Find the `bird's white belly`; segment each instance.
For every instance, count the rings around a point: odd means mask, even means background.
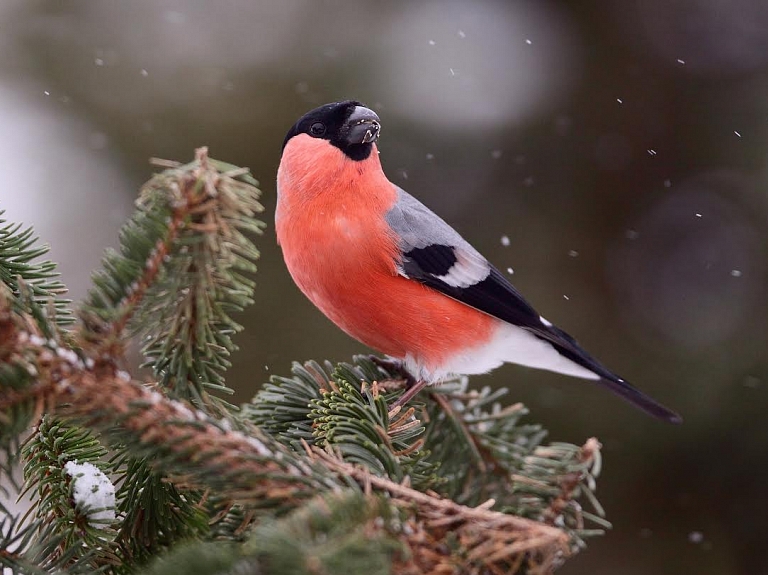
[[[405,358],[406,367],[415,376],[431,382],[441,381],[453,375],[467,375],[487,373],[505,363],[511,363],[555,372],[586,379],[599,380],[599,376],[561,355],[550,343],[538,338],[526,330],[499,320],[497,329],[489,341],[479,346],[467,348],[461,352],[454,354],[437,368],[427,369],[417,357],[409,356]]]

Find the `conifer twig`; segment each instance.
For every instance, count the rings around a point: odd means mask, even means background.
[[[565,509],[572,501],[575,493],[579,485],[584,478],[584,472],[574,471],[563,476],[561,480],[561,490],[559,495],[551,502],[549,506],[544,512],[543,517],[545,522],[551,525],[555,525],[559,517],[561,517]],[[579,449],[578,459],[586,468],[590,467],[599,453],[601,445],[597,439],[593,437],[588,439],[584,445]],[[581,516],[577,520],[582,523]]]
[[[107,333],[103,333],[102,341],[108,344],[125,339],[124,332],[138,305],[142,302],[147,291],[153,284],[156,277],[162,268],[162,264],[177,237],[180,225],[189,212],[189,204],[185,202],[179,202],[174,205],[165,236],[158,240],[145,263],[142,273],[131,286],[131,288],[117,307],[121,312],[114,318]]]
[[[472,434],[463,418],[452,409],[449,402],[439,393],[432,394],[434,400],[441,409],[456,428],[466,439],[466,444],[470,446],[472,455],[480,473],[487,473],[487,469],[481,449],[487,452],[482,446],[478,445],[474,434]]]
[[[406,509],[415,509],[421,527],[432,541],[444,537],[448,530],[460,540],[470,560],[469,568],[474,563],[506,573],[511,566],[521,561],[521,555],[532,554],[527,560],[532,573],[549,573],[556,561],[569,554],[568,537],[562,530],[538,522],[488,509],[482,506],[471,508],[437,496],[424,493],[411,488],[371,474],[365,469],[346,463],[337,456],[314,447],[311,454],[339,474],[353,478],[359,483],[389,493],[397,506]],[[441,572],[449,567],[454,558],[448,553],[441,557],[436,556],[432,545],[427,546],[433,551],[424,555],[419,553],[420,537],[407,540],[416,556],[424,559],[429,555],[428,565],[419,565],[423,572]]]

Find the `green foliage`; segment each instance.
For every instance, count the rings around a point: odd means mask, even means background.
[[[32,299],[40,304],[42,308],[52,305],[53,311],[52,316],[59,325],[70,325],[74,319],[68,306],[69,301],[60,297],[67,291],[65,285],[57,279],[60,275],[56,270],[56,265],[49,260],[35,261],[49,251],[48,245],[39,245],[31,227],[23,228],[21,224],[6,223],[2,216],[5,210],[0,210],[0,279],[16,296],[20,295],[20,279],[25,283]]]
[[[139,287],[138,283],[145,273],[145,265],[158,244],[170,238],[172,231],[169,227],[173,214],[170,196],[143,202],[152,209],[143,209],[141,204],[121,230],[119,235],[120,251],[108,248],[102,261],[102,269],[93,274],[93,286],[81,306],[79,312],[86,328],[94,332],[93,337],[98,339],[106,328],[95,321],[99,319],[105,324],[116,324],[133,312],[132,307],[136,304],[128,298]]]
[[[49,251],[48,245],[40,245],[31,227],[25,228],[20,224],[8,223],[2,216],[5,210],[0,210],[0,273],[1,299],[10,303],[10,308],[4,312],[13,317],[13,321],[21,321],[21,314],[28,313],[35,319],[41,336],[47,338],[58,337],[59,328],[71,324],[73,319],[68,300],[61,297],[67,291],[65,285],[58,279],[59,275],[53,262],[39,259]],[[11,477],[10,469],[17,460],[19,434],[28,428],[36,410],[35,401],[15,402],[6,412],[0,414],[0,480]],[[6,358],[14,351],[15,342],[9,341],[0,334],[0,377],[8,389],[19,390],[28,388],[34,376],[31,366],[22,361],[7,362]]]
[[[347,490],[337,494],[319,497],[282,520],[266,520],[259,525],[244,548],[247,555],[256,556],[265,573],[297,574],[332,573],[367,573],[373,575],[385,575],[391,572],[391,556],[400,549],[399,542],[385,529],[392,517],[392,510],[383,499],[368,499],[356,490]]]
[[[331,447],[347,461],[365,466],[376,474],[400,482],[407,476],[417,488],[434,487],[434,467],[425,463],[426,452],[415,450],[416,457],[410,454],[414,443],[424,430],[419,421],[408,421],[406,425],[395,427],[390,425],[387,404],[383,395],[375,396],[368,385],[360,390],[360,379],[354,381],[352,365],[340,364],[334,374],[338,389],[325,393],[322,399],[314,402],[309,416],[314,422],[316,443],[322,447]]]
[[[142,189],[135,213],[120,232],[120,251],[109,251],[80,314],[95,339],[102,338],[105,330],[118,337],[123,328],[141,339],[147,367],[151,368],[167,395],[187,400],[205,411],[224,416],[231,406],[208,392],[232,392],[224,383],[223,373],[230,365],[229,356],[236,348],[231,336],[242,328],[230,316],[252,302],[254,282],[242,274],[254,272],[258,252],[246,233],[260,233],[264,225],[253,217],[259,210],[257,183],[245,170],[200,156],[193,163],[171,168],[155,176]],[[126,555],[140,562],[180,539],[206,536],[209,531],[208,516],[200,504],[202,494],[195,491],[182,492],[143,461],[130,457],[117,460],[116,470],[125,475],[118,492],[121,511],[125,513],[119,540]]]
[[[201,543],[189,541],[180,543],[174,552],[155,561],[151,567],[141,572],[145,575],[165,575],[173,573],[188,575],[268,575],[260,570],[255,558],[247,559],[243,557],[243,551],[240,545],[222,541]]]
[[[94,286],[81,309],[81,316],[95,338],[102,338],[105,329],[117,330],[116,337],[123,328],[140,337],[147,363],[170,395],[193,402],[198,406],[220,406],[206,391],[231,392],[224,383],[223,373],[230,365],[229,356],[236,348],[231,336],[243,328],[230,316],[253,302],[254,281],[242,274],[254,272],[259,252],[246,234],[260,234],[264,225],[253,216],[264,209],[258,202],[258,183],[244,170],[200,156],[194,163],[175,167],[155,176],[143,187],[136,211],[120,232],[120,251],[109,250],[103,261],[103,269],[94,275]]]
[[[317,362],[309,362],[303,366],[294,362],[292,370],[295,378],[274,377],[256,396],[252,402],[244,406],[244,414],[257,426],[271,433],[279,440],[296,448],[300,440],[321,447],[330,447],[342,454],[345,460],[365,466],[377,475],[388,477],[399,482],[407,476],[413,485],[421,489],[433,488],[442,481],[434,473],[436,465],[428,462],[429,451],[414,450],[413,445],[424,432],[424,427],[419,421],[409,419],[402,425],[394,426],[390,424],[387,405],[396,395],[374,393],[373,381],[391,376],[361,355],[354,364],[342,363],[334,368],[328,362],[323,369]]]
[[[174,484],[164,480],[163,475],[153,470],[146,459],[130,458],[124,464],[124,475],[120,478],[117,492],[118,510],[122,517],[120,529],[116,539],[124,556],[132,563],[142,564],[179,541],[195,538],[204,538],[210,532],[209,517],[200,505],[201,495],[197,492],[179,490]]]
[[[319,573],[364,573],[372,575],[386,575],[392,573],[392,557],[406,552],[394,534],[398,522],[394,520],[392,507],[382,499],[368,499],[357,490],[349,489],[336,494],[320,496],[282,519],[266,519],[256,527],[243,546],[234,546],[228,542],[210,543],[206,545],[185,545],[167,557],[156,562],[145,575],[176,573],[193,575],[251,573],[290,575],[315,575]]]
[[[82,559],[88,554],[83,552],[83,544],[76,541],[69,546],[63,546],[64,537],[57,532],[57,524],[53,523],[46,524],[41,520],[25,523],[19,518],[8,514],[0,519],[0,565],[14,574],[37,575],[46,575],[52,573],[68,573],[75,574],[97,573],[101,570],[95,570]],[[16,553],[9,550],[24,550],[24,553]]]
[[[273,376],[261,388],[257,396],[249,403],[243,405],[243,415],[261,429],[283,443],[297,450],[301,449],[301,441],[314,444],[313,423],[309,416],[309,405],[323,397],[322,389],[330,389],[330,375],[333,370],[332,364],[326,362],[324,367],[314,361],[308,361],[303,365],[294,361],[291,371],[294,377]]]
[[[252,217],[260,208],[256,183],[245,170],[209,159],[203,150],[193,163],[164,171],[145,186],[133,217],[120,232],[120,249],[108,251],[101,271],[94,275],[94,286],[78,312],[82,323],[73,338],[60,332],[48,318],[55,316],[59,324],[71,323],[72,315],[63,300],[53,298],[64,290],[51,262],[33,263],[47,248],[35,247],[31,230],[20,231],[19,225],[0,229],[0,275],[12,291],[5,297],[10,305],[3,318],[9,329],[27,331],[32,350],[20,349],[18,340],[5,341],[0,332],[0,379],[4,397],[13,392],[20,400],[9,402],[0,413],[0,437],[4,442],[3,468],[8,472],[15,461],[17,439],[40,409],[39,392],[23,397],[43,379],[61,376],[57,373],[39,373],[39,363],[66,358],[65,372],[78,365],[99,370],[119,362],[128,334],[143,336],[148,359],[168,395],[186,398],[215,413],[229,410],[226,403],[208,394],[208,390],[226,390],[221,376],[235,347],[230,336],[241,327],[229,316],[252,301],[253,282],[241,274],[253,271],[258,252],[246,233],[260,232],[264,224]],[[71,570],[83,565],[92,570],[114,552],[122,553],[123,559],[138,564],[181,539],[205,537],[211,531],[210,518],[220,513],[224,504],[211,496],[202,505],[203,492],[179,489],[141,459],[117,445],[109,465],[101,460],[106,453],[89,431],[48,416],[25,446],[27,489],[36,495],[35,507],[24,533],[40,535],[53,524],[61,547],[66,550]],[[118,512],[122,514],[120,530],[107,537],[104,529],[94,530],[72,505],[64,463],[71,460],[90,461],[118,475]]]
[[[222,176],[218,169],[187,184],[196,188],[186,199],[185,214],[181,217],[178,206],[173,214],[180,220],[177,239],[165,257],[167,261],[158,277],[148,291],[134,318],[135,331],[144,337],[143,351],[148,359],[146,365],[151,367],[160,380],[175,396],[189,400],[198,405],[205,404],[204,390],[231,392],[224,382],[223,373],[230,365],[229,356],[236,348],[231,337],[243,328],[230,315],[253,303],[254,282],[242,274],[254,272],[259,252],[246,233],[259,234],[264,226],[253,216],[263,209],[258,202],[257,182],[245,172],[234,177]],[[144,188],[138,210],[151,213],[168,201],[165,191],[188,167],[181,167],[156,176]],[[215,186],[217,198],[214,202],[205,192]],[[221,165],[231,171],[234,167]]]
[[[54,417],[45,416],[23,449],[25,484],[33,497],[33,512],[43,525],[54,525],[60,548],[71,549],[70,561],[97,570],[109,564],[119,564],[115,546],[111,541],[114,536],[114,528],[107,524],[96,524],[88,519],[85,513],[74,504],[71,488],[72,479],[64,469],[66,462],[90,463],[103,468],[101,461],[108,453],[90,431],[69,425]]]
[[[546,431],[521,419],[528,412],[521,406],[500,407],[502,392],[469,391],[463,378],[423,392],[407,410],[387,409],[402,391],[396,375],[360,356],[350,364],[294,364],[292,377],[275,377],[239,411],[211,392],[228,392],[224,378],[240,325],[231,317],[252,302],[254,283],[250,278],[258,252],[251,239],[264,228],[253,216],[261,210],[255,181],[244,170],[209,159],[201,149],[192,164],[171,164],[143,188],[136,212],[120,233],[120,250],[108,252],[78,315],[81,323],[69,333],[60,327],[72,320],[52,263],[34,263],[45,250],[35,246],[31,231],[8,225],[0,230],[0,384],[0,470],[8,474],[16,456],[19,438],[32,421],[38,425],[23,447],[25,488],[35,505],[23,521],[9,514],[0,520],[0,565],[21,573],[200,573],[318,574],[367,572],[372,575],[458,572],[476,575],[514,570],[545,574],[605,523],[593,494],[600,461],[596,439],[581,447],[563,443],[545,444]],[[96,524],[73,500],[73,481],[63,468],[69,461],[90,462],[111,476],[116,486],[117,519],[113,525]],[[122,369],[130,337],[138,337],[155,382],[143,386]],[[592,502],[596,515],[581,511],[581,501]]]
[[[584,459],[583,447],[561,442],[546,444],[547,431],[537,424],[523,423],[522,419],[529,413],[520,403],[502,407],[498,400],[508,392],[506,387],[492,392],[488,387],[471,394],[467,388],[468,380],[463,378],[435,391],[449,400],[429,404],[425,446],[431,450],[430,460],[438,465],[437,474],[446,481],[441,494],[465,505],[476,506],[493,497],[498,508],[513,515],[556,524],[568,533],[574,545],[583,546],[585,537],[599,534],[611,525],[602,518],[603,511],[594,495],[601,462],[599,450]],[[583,498],[596,513],[584,511],[580,502]],[[456,400],[455,396],[472,398],[466,401]],[[594,528],[584,527],[584,520],[593,524]]]
[[[334,369],[327,363],[323,369],[316,361],[292,365],[293,378],[274,376],[244,409],[244,416],[285,444],[296,448],[300,440],[336,451],[348,462],[363,465],[373,473],[400,481],[407,476],[414,487],[421,490],[429,489],[465,505],[476,506],[491,498],[505,512],[539,521],[559,521],[577,545],[583,545],[583,537],[596,534],[610,525],[601,518],[602,510],[594,497],[595,477],[599,472],[599,458],[580,461],[580,447],[566,443],[542,444],[547,434],[540,425],[523,423],[520,419],[529,412],[519,404],[504,408],[498,401],[508,390],[469,392],[466,378],[450,381],[430,391],[437,400],[421,404],[423,424],[413,419],[403,426],[393,425],[386,407],[398,394],[375,395],[372,391],[374,381],[392,379],[397,374],[390,374],[364,356],[357,356],[353,365],[341,364]],[[561,508],[558,501],[563,495],[563,484],[573,477],[575,482]],[[576,500],[585,497],[597,514],[584,513]],[[584,529],[583,518],[593,521],[597,529]]]

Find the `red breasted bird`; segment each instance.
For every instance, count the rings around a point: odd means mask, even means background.
[[[287,133],[278,170],[277,236],[288,270],[301,291],[342,330],[363,343],[398,360],[417,382],[398,401],[399,405],[426,385],[456,374],[481,374],[509,362],[595,381],[651,415],[670,422],[682,421],[679,416],[618,377],[581,348],[573,338],[541,316],[502,274],[448,224],[412,196],[388,180],[380,163],[376,142],[380,132],[380,119],[372,110],[353,100],[324,105],[303,115]]]

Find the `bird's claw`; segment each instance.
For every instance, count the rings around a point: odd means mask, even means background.
[[[403,383],[405,384],[405,391],[395,402],[389,405],[390,411],[403,406],[419,393],[427,384],[427,382],[416,379],[406,368],[403,361],[393,358],[382,358],[371,354],[369,358],[375,365],[394,375],[401,376],[397,379],[391,379],[379,381],[379,385],[386,390],[393,390],[400,389]],[[391,384],[397,384],[398,387],[392,387]]]
[[[393,375],[399,376],[400,377],[383,380],[393,383],[399,381],[405,382],[405,389],[407,390],[413,387],[417,382],[413,375],[406,369],[404,363],[400,360],[392,358],[384,358],[374,355],[369,355],[368,357],[374,364]],[[379,381],[380,385],[385,382]]]

